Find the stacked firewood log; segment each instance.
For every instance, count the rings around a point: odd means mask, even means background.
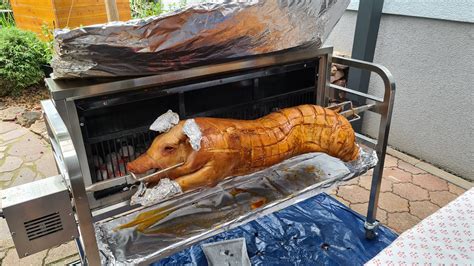
[[[347,66],[339,64],[333,63],[331,69],[330,83],[343,87],[346,87],[347,83],[348,72],[349,68]],[[331,95],[331,101],[332,103],[336,103],[341,102],[345,100],[345,93],[343,92],[338,92],[337,95]],[[334,52],[334,55],[345,57],[347,57],[347,55],[339,52]]]

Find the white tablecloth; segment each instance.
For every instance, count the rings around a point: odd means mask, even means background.
[[[365,265],[457,265],[474,265],[474,188],[471,188],[459,197],[430,216],[420,222],[419,224],[403,233],[389,246],[383,250]]]

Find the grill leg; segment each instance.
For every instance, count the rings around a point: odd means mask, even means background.
[[[366,221],[364,225],[365,229],[365,235],[367,239],[374,239],[377,235],[377,231],[379,223],[376,219],[376,215],[378,203],[378,199],[381,185],[382,177],[385,155],[383,152],[383,156],[379,156],[379,161],[375,167],[372,179],[370,194],[368,207],[368,211]]]
[[[368,240],[372,240],[376,238],[378,234],[377,229],[378,231],[379,224],[378,220],[372,223],[368,223],[367,220],[364,225],[365,231],[365,236]]]

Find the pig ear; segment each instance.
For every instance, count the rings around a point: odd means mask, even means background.
[[[193,149],[197,151],[200,150],[201,146],[202,133],[200,128],[199,127],[199,126],[194,119],[187,119],[183,126],[183,133],[188,137],[189,141],[190,144]]]
[[[179,115],[170,110],[167,111],[167,112],[159,116],[153,123],[150,127],[150,130],[159,132],[160,133],[168,132],[169,130],[179,123]]]

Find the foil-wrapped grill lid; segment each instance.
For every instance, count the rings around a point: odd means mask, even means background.
[[[220,62],[234,58],[273,52],[294,48],[310,46],[320,47],[349,4],[349,0],[252,0],[250,1],[227,1],[220,3],[206,3],[192,6],[164,15],[142,19],[88,26],[71,30],[66,29],[55,32],[55,52],[51,63],[54,71],[53,78],[139,76],[157,74],[162,72],[189,68],[195,66]]]

